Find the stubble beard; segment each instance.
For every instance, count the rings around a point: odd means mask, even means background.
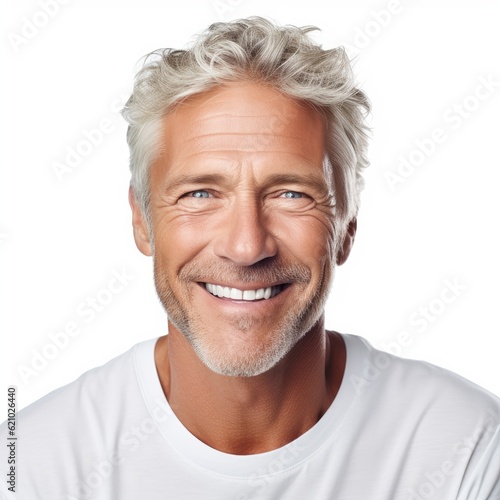
[[[226,345],[217,342],[217,337],[204,320],[196,311],[188,310],[191,299],[187,286],[183,287],[186,291],[181,299],[177,297],[170,285],[169,280],[154,257],[154,276],[156,289],[159,299],[167,313],[169,320],[187,340],[200,360],[212,371],[222,375],[236,377],[253,377],[268,371],[278,364],[303,337],[312,329],[322,316],[327,298],[333,278],[334,264],[326,266],[325,271],[312,296],[300,303],[294,302],[292,306],[267,334],[265,340],[257,345],[247,345],[244,351],[230,352]],[[180,283],[188,285],[195,281],[214,282],[224,282],[216,276],[232,276],[237,275],[240,281],[245,282],[259,281],[270,282],[291,279],[293,286],[307,285],[311,278],[310,270],[301,265],[292,265],[250,269],[242,268],[231,273],[217,267],[190,263],[179,272]],[[261,318],[248,314],[243,314],[228,319],[228,330],[243,335],[261,327]],[[212,277],[209,279],[192,279],[202,275]]]

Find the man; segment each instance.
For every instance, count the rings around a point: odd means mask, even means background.
[[[129,124],[132,180],[129,194],[135,242],[142,253],[153,257],[156,289],[168,316],[168,335],[145,342],[32,405],[19,415],[21,459],[16,497],[4,486],[6,498],[39,499],[305,499],[500,499],[500,400],[482,389],[452,373],[426,363],[406,360],[376,350],[360,337],[324,330],[324,308],[336,266],[346,261],[355,238],[362,169],[366,166],[367,130],[364,117],[370,106],[364,93],[356,88],[343,50],[323,50],[306,36],[310,28],[278,27],[260,17],[212,25],[187,51],[156,51],[138,75],[134,91],[123,112]]]

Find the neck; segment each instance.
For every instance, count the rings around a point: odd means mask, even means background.
[[[339,389],[345,366],[345,346],[339,334],[325,331],[322,318],[292,349],[274,368],[260,375],[252,377],[230,377],[214,373],[201,362],[186,339],[173,325],[169,324],[169,335],[160,338],[156,345],[155,360],[162,388],[173,411],[186,428],[201,441],[220,451],[239,455],[265,452],[284,446],[300,436],[317,423],[331,404]]]

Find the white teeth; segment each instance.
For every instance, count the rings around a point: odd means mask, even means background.
[[[243,293],[243,300],[255,300],[256,295],[256,291],[254,290],[245,290]]]
[[[252,301],[264,299],[266,300],[275,296],[281,292],[284,286],[280,285],[254,290],[241,290],[236,288],[226,287],[214,284],[206,283],[204,288],[212,294],[216,296],[238,300]]]

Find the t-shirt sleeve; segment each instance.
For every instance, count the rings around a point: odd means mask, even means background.
[[[472,472],[462,485],[457,500],[500,500],[500,424],[496,430]]]

